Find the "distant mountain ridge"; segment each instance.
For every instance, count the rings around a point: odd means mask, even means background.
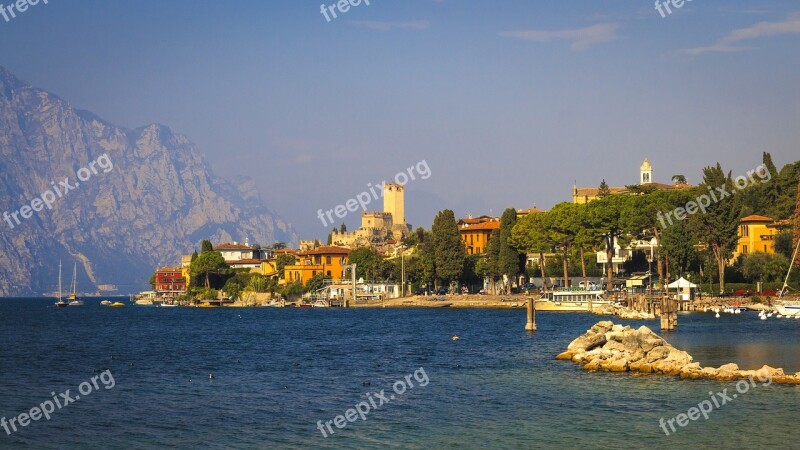
[[[113,125],[90,112],[76,110],[59,97],[24,83],[0,65],[0,214],[17,212],[68,177],[71,183],[77,182],[78,171],[89,166],[105,153],[114,169],[106,173],[102,170],[52,203],[52,209],[33,212],[28,219],[0,221],[0,296],[19,296],[53,292],[57,286],[58,260],[64,260],[66,281],[69,277],[73,261],[78,263],[79,291],[93,291],[102,285],[116,285],[122,293],[149,287],[147,281],[155,266],[178,264],[180,254],[190,252],[205,238],[216,242],[248,239],[252,243],[267,245],[279,240],[296,245],[298,238],[291,225],[267,208],[252,183],[237,187],[213,175],[208,164],[187,138],[162,125],[154,124],[132,130]]]

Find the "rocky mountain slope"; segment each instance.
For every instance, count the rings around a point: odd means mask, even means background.
[[[187,138],[164,126],[153,124],[133,131],[113,125],[90,113],[76,110],[57,96],[28,85],[0,66],[0,215],[0,296],[20,296],[56,291],[59,258],[64,261],[64,280],[70,279],[73,262],[78,264],[79,291],[92,291],[105,285],[113,285],[123,293],[148,288],[147,281],[155,266],[179,264],[179,255],[198,247],[201,239],[210,239],[215,242],[249,239],[251,243],[270,244],[276,241],[295,243],[298,238],[290,225],[267,208],[251,184],[237,188],[212,174],[209,166]]]

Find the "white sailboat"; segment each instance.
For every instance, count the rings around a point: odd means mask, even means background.
[[[55,302],[55,306],[60,307],[64,307],[68,306],[68,303],[63,299],[62,298],[62,265],[60,260],[59,265],[59,275],[58,294],[58,298],[56,304]]]
[[[69,297],[69,306],[83,306],[85,303],[77,298],[76,281],[76,264],[74,264],[73,271],[72,285],[72,289],[71,293]]]
[[[777,306],[778,312],[785,316],[791,316],[800,315],[800,303],[794,302],[796,303],[787,303]],[[796,247],[782,288],[779,294],[779,298],[784,297],[788,290],[788,282],[792,268],[794,265],[800,246],[800,241],[799,239]]]

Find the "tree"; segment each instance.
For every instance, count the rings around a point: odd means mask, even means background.
[[[325,280],[328,280],[332,278],[322,273],[318,273],[308,280],[305,287],[305,292],[316,292],[325,287]]]
[[[796,205],[794,217],[794,243],[795,249],[800,243],[800,180],[798,180],[797,195],[796,201]],[[795,258],[795,267],[800,268],[800,258]]]
[[[191,256],[191,261],[192,261],[196,260],[199,255],[198,254],[196,250],[194,250]]]
[[[336,230],[335,227],[327,236],[327,245],[332,245],[333,243],[333,235]]]
[[[679,277],[685,273],[691,263],[696,257],[694,246],[694,242],[691,235],[688,231],[686,224],[682,221],[678,221],[664,230],[662,236],[661,245],[663,256],[668,257],[671,265]]]
[[[600,199],[607,197],[611,195],[611,193],[610,189],[605,180],[604,178],[598,188],[597,198],[602,198]]]
[[[374,249],[370,247],[362,247],[352,251],[348,256],[348,260],[349,264],[356,264],[356,277],[368,280],[373,280],[382,278],[383,270],[383,260],[380,254]]]
[[[681,174],[676,174],[671,177],[673,184],[678,185],[684,185],[688,184],[685,176]]]
[[[438,213],[434,220],[431,231],[432,235],[436,280],[448,285],[453,281],[460,279],[464,266],[464,259],[466,256],[465,248],[452,210],[447,209]]]
[[[747,280],[751,282],[762,281],[760,282],[782,281],[789,266],[789,260],[781,254],[769,254],[762,252],[754,252],[744,256],[741,269],[742,273]]]
[[[294,255],[288,254],[280,254],[276,259],[276,269],[278,273],[279,278],[284,278],[284,270],[286,266],[295,265],[296,263],[296,259]]]
[[[518,249],[526,253],[539,254],[539,261],[538,265],[541,273],[543,291],[547,292],[546,273],[547,268],[544,254],[552,251],[552,244],[548,239],[545,221],[545,213],[532,213],[525,216],[516,223],[512,230],[511,237],[512,244]]]
[[[491,233],[486,246],[485,269],[485,276],[489,279],[492,289],[492,294],[497,294],[496,284],[501,275],[499,262],[500,252],[500,230],[496,229],[491,231]]]
[[[202,240],[201,245],[201,254],[204,253],[213,251],[213,246],[210,240]]]
[[[155,291],[156,277],[155,273],[151,275],[149,279],[149,283]]]
[[[561,253],[562,267],[565,287],[570,286],[569,277],[569,254],[573,247],[579,228],[582,224],[577,223],[575,219],[582,205],[564,202],[556,205],[549,211],[545,215],[545,227],[548,239]]]
[[[774,235],[774,248],[776,253],[780,254],[789,259],[791,259],[794,250],[793,245],[793,235],[791,231],[787,230],[783,230]]]
[[[724,292],[725,274],[725,269],[738,240],[738,230],[740,215],[739,201],[736,196],[732,198],[719,198],[708,206],[705,213],[699,211],[689,216],[689,228],[697,241],[706,246],[713,254],[718,267],[719,276],[720,292]],[[717,165],[704,168],[703,182],[696,190],[697,195],[724,195],[721,191],[728,193],[727,197],[733,196],[735,189],[730,172],[726,175],[718,162]]]
[[[588,204],[587,223],[595,235],[601,237],[606,249],[607,290],[611,290],[613,286],[613,259],[616,253],[615,247],[618,243],[621,248],[627,244],[626,223],[623,218],[629,215],[630,211],[626,211],[630,205],[632,197],[627,195],[614,195],[592,201]]]
[[[285,243],[283,242],[278,241],[273,244],[273,249],[277,250],[284,249],[287,247]]]
[[[208,251],[200,254],[196,260],[191,263],[190,270],[192,279],[199,279],[200,276],[203,276],[205,281],[205,288],[209,289],[211,288],[210,275],[211,273],[220,274],[226,271],[229,267],[222,256],[220,252],[214,251]]]
[[[345,223],[342,223],[339,230],[342,234],[346,232],[347,231],[347,227],[346,227]]]
[[[498,235],[499,247],[497,262],[497,267],[500,274],[509,281],[506,287],[507,294],[510,294],[511,284],[514,277],[520,273],[520,264],[521,256],[519,251],[514,247],[510,241],[511,233],[517,219],[517,214],[515,208],[507,208],[501,216],[501,223]]]

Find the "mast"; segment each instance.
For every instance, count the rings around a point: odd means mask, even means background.
[[[62,264],[60,259],[59,264],[59,274],[58,301],[61,302],[62,294],[61,295],[62,289]]]
[[[783,297],[784,294],[788,287],[788,280],[793,266],[797,256],[798,250],[800,247],[800,239],[799,239],[796,247],[786,275],[784,283],[779,294],[779,297]]]
[[[72,295],[73,297],[77,297],[76,292],[76,263],[74,263],[73,271],[72,290]]]

